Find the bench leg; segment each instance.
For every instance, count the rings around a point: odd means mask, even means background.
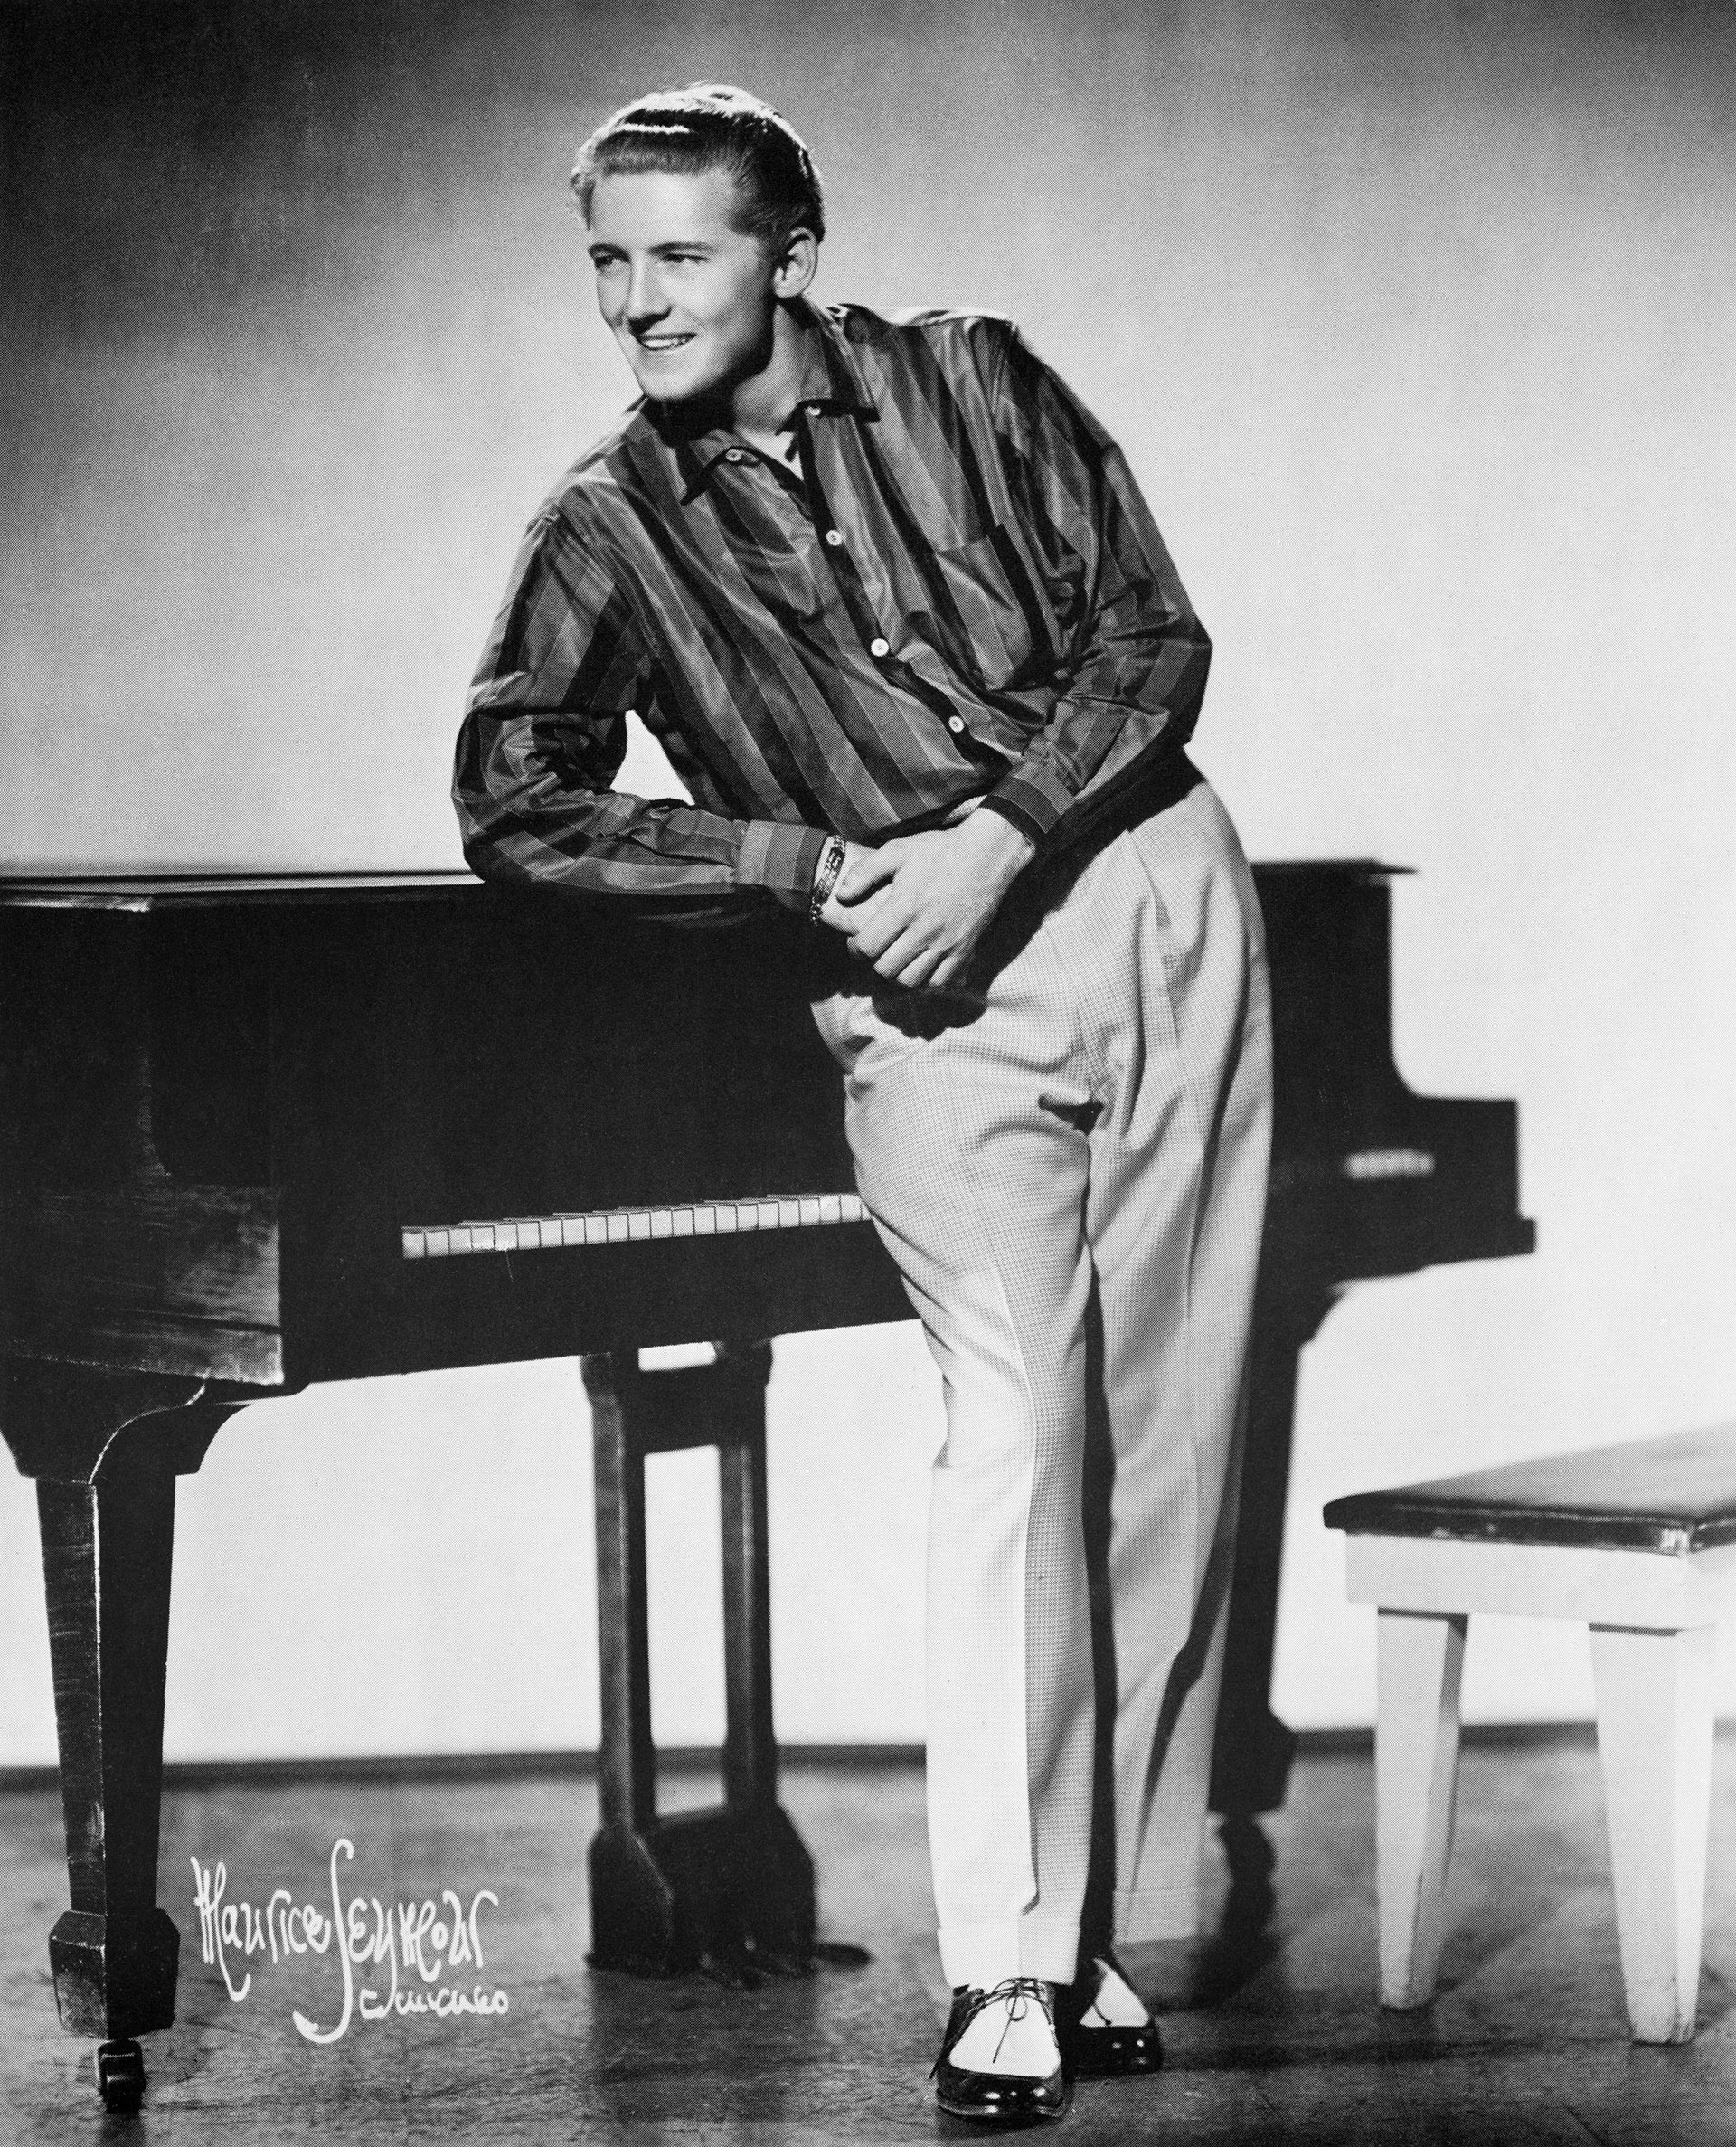
[[[1713,1626],[1675,1632],[1638,1631],[1592,1626],[1590,1638],[1623,1977],[1634,2040],[1650,2043],[1686,2042],[1694,2034],[1702,1946],[1712,1741]]]
[[[1459,1740],[1459,1692],[1467,1619],[1463,1615],[1418,1614],[1381,1610],[1378,1623],[1378,1707],[1376,1736],[1377,1868],[1382,2004],[1404,2010],[1427,2005],[1433,1994],[1443,1937],[1443,1895],[1452,1838]]]

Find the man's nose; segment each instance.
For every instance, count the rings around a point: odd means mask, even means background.
[[[667,308],[655,265],[649,262],[638,262],[630,267],[625,312],[630,326],[638,326],[658,318]]]

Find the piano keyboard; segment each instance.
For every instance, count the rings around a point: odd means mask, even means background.
[[[470,1221],[448,1225],[404,1227],[401,1233],[402,1256],[408,1260],[592,1246],[833,1225],[868,1219],[861,1198],[854,1192],[748,1196],[714,1202],[638,1208],[560,1212],[549,1216]],[[1340,1159],[1341,1174],[1356,1181],[1431,1177],[1435,1157],[1411,1149],[1354,1152]]]
[[[593,1246],[825,1226],[867,1220],[867,1211],[854,1192],[751,1196],[676,1206],[558,1213],[548,1216],[465,1222],[450,1225],[406,1227],[401,1232],[402,1256],[408,1260]]]

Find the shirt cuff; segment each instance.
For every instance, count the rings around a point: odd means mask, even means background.
[[[984,809],[995,811],[1039,845],[1075,800],[1057,773],[1044,766],[1022,763],[1011,770],[982,800]]]
[[[756,820],[746,823],[739,849],[736,870],[737,884],[761,888],[772,894],[783,906],[799,912],[807,909],[824,847],[831,838],[826,831],[797,824]]]

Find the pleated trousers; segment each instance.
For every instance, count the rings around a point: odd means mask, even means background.
[[[927,1753],[929,1840],[942,1961],[949,1982],[987,1987],[1014,1973],[1072,1980],[1089,1885],[1108,1901],[1095,1944],[1191,1934],[1196,1925],[1199,1863],[1230,1574],[1246,1357],[1270,1139],[1270,1026],[1260,912],[1244,856],[1224,809],[1203,780],[1162,810],[1110,837],[1034,909],[1019,889],[972,966],[968,990],[904,992],[863,975],[816,997],[816,1021],[846,1074],[846,1124],[862,1196],[902,1277],[944,1380],[947,1434],[933,1471],[928,1558]]]

